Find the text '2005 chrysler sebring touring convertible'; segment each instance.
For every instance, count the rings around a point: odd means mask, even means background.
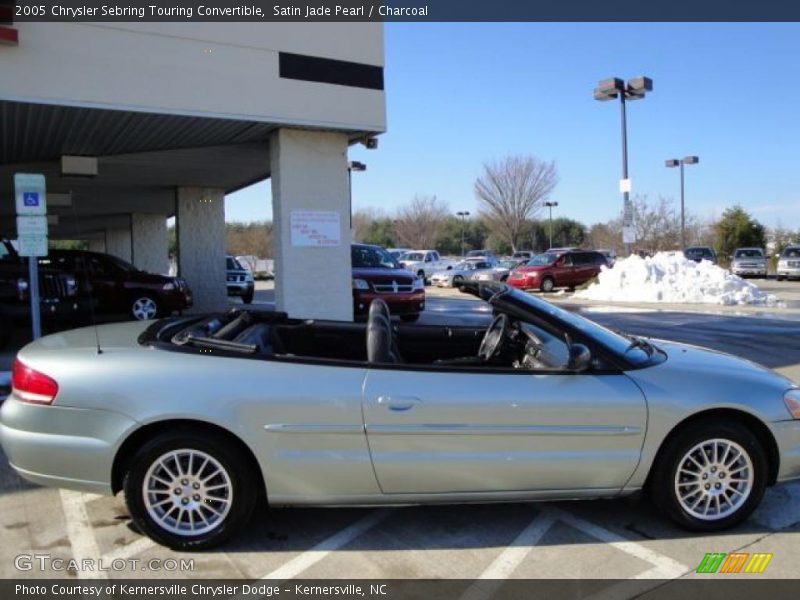
[[[386,303],[374,299],[367,323],[297,320],[280,313],[243,311],[103,326],[96,331],[86,328],[45,337],[21,349],[13,371],[12,392],[0,412],[2,445],[11,464],[23,477],[41,484],[108,494],[124,492],[129,511],[140,530],[162,544],[185,550],[214,546],[245,526],[260,497],[275,505],[345,505],[574,499],[623,496],[645,488],[666,515],[687,529],[713,531],[740,523],[757,507],[767,486],[800,477],[800,390],[789,380],[751,362],[696,347],[620,334],[500,283],[467,282],[460,288],[488,302],[495,316],[488,328],[392,324]]]

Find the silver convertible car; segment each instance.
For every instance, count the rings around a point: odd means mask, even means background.
[[[488,328],[392,324],[385,303],[373,302],[367,323],[297,320],[280,313],[243,311],[99,327],[49,335],[21,349],[13,370],[13,391],[0,412],[2,445],[11,464],[23,477],[41,484],[109,494],[122,491],[137,527],[158,542],[184,551],[214,546],[244,527],[260,498],[276,505],[360,505],[610,498],[647,490],[664,513],[686,529],[713,531],[741,523],[759,503],[767,485],[800,477],[800,390],[792,382],[756,364],[706,349],[617,333],[501,283],[464,283],[461,289],[490,303],[494,316]]]

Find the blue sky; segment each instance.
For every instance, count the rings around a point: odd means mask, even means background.
[[[701,217],[717,216],[728,206],[739,203],[765,224],[800,228],[800,79],[796,75],[800,46],[800,24],[536,24],[424,24],[394,23],[385,26],[388,132],[381,136],[377,152],[353,146],[349,158],[367,163],[367,172],[353,174],[354,208],[376,207],[390,214],[417,194],[434,194],[456,210],[478,211],[472,185],[484,161],[524,152],[558,163],[560,182],[551,198],[561,204],[554,215],[567,216],[590,224],[616,217],[622,204],[618,188],[621,169],[619,102],[594,102],[591,91],[602,77],[650,75],[655,89],[645,100],[628,104],[629,168],[634,192],[679,200],[678,170],[664,168],[664,159],[697,154],[701,164],[686,167],[686,208]],[[271,219],[269,182],[262,182],[227,197],[227,220]]]

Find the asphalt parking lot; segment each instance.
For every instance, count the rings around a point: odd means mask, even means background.
[[[248,533],[215,551],[180,555],[157,545],[133,530],[122,499],[40,488],[26,483],[13,473],[3,457],[0,461],[0,523],[4,542],[0,551],[1,577],[150,578],[170,577],[217,578],[446,578],[471,579],[544,578],[651,579],[654,587],[670,580],[699,577],[694,571],[707,552],[773,553],[773,557],[764,574],[739,577],[788,578],[796,576],[796,555],[800,545],[800,482],[771,488],[761,506],[746,524],[719,535],[697,535],[676,528],[643,499],[535,504],[531,503],[419,507],[326,509],[320,508],[265,509],[258,513]],[[613,310],[597,306],[574,307],[600,322],[635,333],[663,337],[718,348],[761,362],[800,381],[800,321],[790,306],[786,312],[747,314],[735,311],[657,311],[630,306]],[[486,305],[448,290],[430,292],[425,322],[457,319],[488,320]],[[66,559],[101,559],[106,567],[115,563],[121,570],[65,572],[50,564],[21,572],[27,563],[15,557],[35,554]],[[194,560],[192,565],[177,573],[166,568],[169,558]],[[465,597],[486,597],[494,585],[466,591]],[[269,286],[260,286],[256,302],[270,302]],[[600,595],[613,596],[619,582],[610,581]],[[553,297],[569,305],[569,298]]]

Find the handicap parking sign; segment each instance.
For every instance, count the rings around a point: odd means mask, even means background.
[[[16,203],[16,213],[23,216],[46,215],[46,191],[45,178],[43,174],[16,173],[14,176]]]

